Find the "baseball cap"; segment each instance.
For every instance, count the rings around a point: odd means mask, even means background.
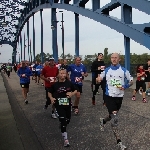
[[[54,60],[53,56],[52,58],[49,58],[49,62],[51,60]]]

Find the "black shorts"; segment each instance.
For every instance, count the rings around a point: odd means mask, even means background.
[[[69,106],[61,106],[57,105],[56,107],[57,113],[58,111],[59,118],[64,118],[71,119],[71,105]]]
[[[113,111],[119,111],[120,107],[121,108],[123,97],[111,97],[107,95],[105,95],[105,100],[106,106],[108,110],[109,114],[112,114]]]
[[[20,83],[22,89],[23,88],[29,88],[29,83]]]
[[[38,75],[38,72],[36,70],[35,72],[35,77],[39,76]]]
[[[135,91],[137,92],[140,88],[141,86],[144,93],[146,90],[146,86],[145,81],[138,81],[137,79],[136,83],[136,87]]]
[[[77,92],[83,93],[82,92],[82,85],[74,84],[74,85],[77,90]]]

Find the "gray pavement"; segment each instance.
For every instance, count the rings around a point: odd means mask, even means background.
[[[92,93],[90,87],[90,81],[85,81],[83,88],[83,93],[81,97],[79,110],[80,112],[79,116],[72,115],[72,119],[71,122],[67,128],[68,132],[68,137],[70,141],[71,147],[66,149],[73,150],[117,150],[116,143],[113,133],[110,127],[110,123],[107,124],[104,132],[101,132],[99,126],[99,118],[107,116],[107,109],[103,105],[102,94],[96,96],[96,105],[94,106],[91,105],[91,97]],[[9,79],[4,77],[13,92],[15,99],[11,99],[20,106],[20,113],[24,113],[24,119],[27,119],[30,126],[37,139],[30,143],[29,144],[28,150],[33,150],[34,145],[40,145],[45,150],[63,150],[63,141],[61,135],[59,128],[58,130],[59,123],[58,119],[55,120],[50,117],[51,110],[50,106],[45,112],[42,107],[45,105],[45,91],[43,86],[34,84],[34,81],[31,81],[29,96],[28,95],[29,104],[25,106],[21,93],[21,89],[19,83],[19,79],[15,73],[11,73],[11,78]],[[150,150],[150,141],[149,143],[150,136],[149,132],[150,130],[150,117],[149,113],[150,107],[150,103],[142,103],[142,97],[139,95],[136,96],[137,100],[135,101],[131,101],[132,93],[132,89],[128,89],[125,93],[124,101],[123,102],[122,107],[119,113],[119,128],[123,143],[128,147],[128,150]],[[19,136],[23,139],[24,135],[22,131]],[[31,138],[30,132],[24,136]],[[19,130],[21,125],[17,120]],[[22,140],[23,144],[27,141],[26,140]],[[28,132],[27,128],[25,132]],[[149,99],[149,97],[146,98]]]

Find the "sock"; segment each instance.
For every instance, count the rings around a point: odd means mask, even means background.
[[[117,140],[117,144],[122,141],[119,139]]]
[[[65,133],[62,133],[62,135],[65,141],[67,138],[68,140],[67,136],[67,132],[63,132]]]

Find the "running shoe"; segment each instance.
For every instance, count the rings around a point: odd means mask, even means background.
[[[57,111],[55,111],[56,117],[59,117],[59,115]]]
[[[79,112],[78,108],[75,108],[74,110],[74,114],[77,115]]]
[[[95,93],[98,95],[100,95],[100,92]]]
[[[103,131],[104,131],[104,123],[103,122],[104,118],[100,118],[100,130]]]
[[[24,104],[28,104],[27,98],[24,102],[26,103]]]
[[[68,140],[66,140],[68,139],[64,140],[64,147],[69,147],[70,145]]]
[[[132,101],[135,101],[137,99],[134,97],[132,97]]]
[[[43,82],[42,85],[43,86],[44,86]]]
[[[142,90],[139,89],[139,94],[142,95]]]
[[[120,149],[121,150],[127,150],[127,147],[126,146],[121,143],[123,142],[119,142],[117,145]]]
[[[145,97],[142,101],[143,103],[147,103],[147,99],[146,101]]]
[[[51,116],[53,119],[57,119],[57,117],[55,113],[52,113]]]

